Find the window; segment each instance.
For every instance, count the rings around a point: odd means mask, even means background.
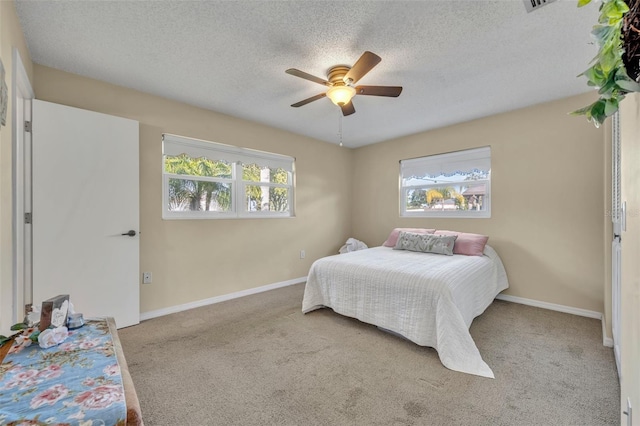
[[[294,158],[282,155],[164,134],[163,139],[163,219],[279,217],[292,217],[294,201]]]
[[[490,146],[474,149],[405,160],[401,160],[400,165],[401,172],[400,181],[400,215],[404,217],[475,217],[486,218],[490,217],[491,157]]]

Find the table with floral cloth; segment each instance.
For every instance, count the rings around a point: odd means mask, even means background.
[[[0,425],[71,425],[94,426],[124,425],[126,420],[126,410],[123,383],[119,364],[114,349],[114,343],[107,319],[93,319],[86,322],[85,326],[69,332],[69,336],[62,344],[43,350],[37,343],[27,347],[19,347],[14,344],[0,366]]]

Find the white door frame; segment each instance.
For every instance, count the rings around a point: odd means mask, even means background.
[[[31,244],[30,225],[25,225],[25,213],[30,211],[31,199],[30,164],[30,154],[31,134],[25,131],[25,121],[31,121],[31,101],[35,96],[19,52],[15,47],[12,56],[12,112],[13,120],[12,143],[12,201],[13,205],[12,224],[12,270],[13,286],[12,317],[13,323],[21,322],[24,317],[24,308],[25,304],[31,303]]]

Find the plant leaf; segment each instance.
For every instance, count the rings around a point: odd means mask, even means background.
[[[640,84],[632,81],[618,81],[616,84],[622,89],[627,92],[640,92]]]
[[[572,115],[584,115],[589,111],[590,111],[593,105],[592,103],[591,105],[581,108],[570,113]]]
[[[618,109],[619,108],[618,99],[614,98],[607,99],[605,103],[604,113],[606,117],[613,115]]]
[[[606,78],[599,64],[597,64],[584,71],[581,75],[584,75],[588,79],[589,85],[594,85],[600,87],[606,82]]]
[[[599,48],[596,57],[589,63],[593,65],[578,76],[586,76],[588,86],[598,87],[599,99],[590,105],[572,112],[571,115],[583,115],[597,127],[601,125],[607,117],[615,113],[619,108],[619,104],[625,97],[626,93],[633,92],[640,92],[640,83],[629,78],[622,61],[623,47],[621,36],[624,16],[629,12],[629,8],[625,0],[603,0],[599,8],[598,24],[593,26],[591,33],[592,37],[598,44]],[[590,0],[578,0],[578,8],[590,3]]]
[[[615,0],[612,2],[616,5],[615,6],[621,17],[628,12],[629,12],[629,8],[625,0]]]
[[[41,332],[38,330],[37,330],[33,332],[29,337],[33,342],[38,342],[38,337]]]
[[[600,114],[604,114],[605,105],[605,101],[601,99],[593,103],[592,108],[592,113],[593,115]]]
[[[608,99],[612,97],[614,92],[617,88],[616,82],[612,80],[608,80],[598,91],[598,94],[603,98]]]
[[[26,324],[22,323],[19,323],[12,325],[10,329],[13,331],[22,330],[28,328]]]
[[[602,70],[605,75],[609,73],[613,69],[619,67],[620,55],[620,51],[612,46],[602,49],[600,55],[599,62],[601,66]]]
[[[606,118],[605,109],[606,101],[600,99],[594,103],[592,108],[590,112],[592,120],[593,120],[597,127],[603,123]]]
[[[615,81],[617,86],[623,90],[629,92],[640,92],[640,83],[633,81],[626,73],[626,69],[623,73],[621,69],[616,74]]]
[[[599,21],[601,23],[609,23],[609,25],[613,25],[621,20],[623,15],[629,10],[623,0],[610,0],[602,3],[601,13]]]
[[[594,25],[593,29],[592,29],[591,33],[594,39],[598,41],[604,40],[609,38],[611,31],[612,26],[606,25]]]

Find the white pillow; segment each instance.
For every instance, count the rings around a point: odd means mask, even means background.
[[[401,231],[394,249],[399,250],[406,250],[418,252],[431,253],[449,255],[453,255],[453,249],[457,235],[444,235],[422,234]]]

